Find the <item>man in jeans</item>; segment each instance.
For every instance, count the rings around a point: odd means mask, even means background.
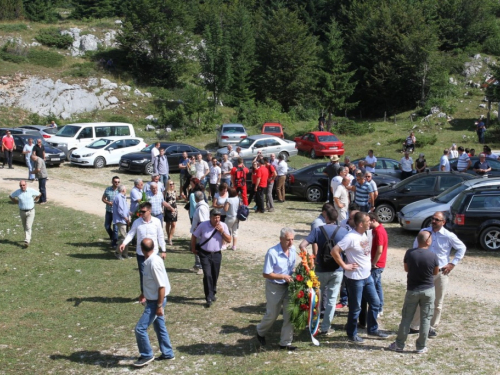
[[[166,296],[170,293],[170,284],[163,260],[154,254],[155,245],[152,239],[146,238],[141,241],[140,245],[145,258],[144,265],[144,269],[143,288],[146,301],[144,311],[135,328],[135,334],[140,356],[134,364],[137,367],[143,367],[154,360],[154,353],[150,343],[147,331],[148,327],[153,323],[158,340],[161,354],[156,360],[171,360],[175,358],[168,332],[165,325],[164,310],[167,300]]]
[[[411,249],[407,250],[404,259],[404,268],[407,273],[407,290],[402,311],[402,317],[397,336],[396,341],[389,346],[388,349],[394,351],[402,352],[410,329],[410,325],[418,305],[420,308],[420,325],[421,327],[419,337],[416,342],[416,351],[419,355],[427,352],[427,342],[430,323],[434,310],[435,291],[434,284],[434,278],[439,272],[439,262],[437,256],[428,249],[432,243],[432,237],[431,232],[424,230],[417,235],[418,248]]]
[[[354,222],[355,228],[351,231],[332,249],[331,254],[335,261],[345,270],[346,282],[348,293],[349,309],[346,329],[349,340],[358,343],[362,343],[363,339],[357,335],[357,322],[361,309],[361,300],[364,295],[369,305],[367,324],[367,332],[369,336],[373,336],[381,338],[388,338],[387,334],[383,333],[378,330],[377,316],[380,308],[380,303],[371,274],[371,253],[370,244],[366,232],[370,226],[370,218],[365,212],[358,212],[354,217]],[[341,251],[345,252],[347,263],[341,258]]]
[[[123,185],[119,185],[117,189],[118,193],[114,198],[112,207],[113,213],[113,223],[118,229],[118,238],[117,247],[115,251],[115,255],[119,260],[128,259],[128,246],[125,247],[124,251],[120,252],[119,248],[121,244],[125,238],[127,234],[127,227],[130,223],[130,210],[127,202],[126,195],[126,187]]]
[[[329,335],[335,331],[331,328],[331,323],[334,317],[336,303],[343,277],[343,271],[342,267],[329,265],[324,263],[324,246],[336,230],[338,226],[335,224],[337,220],[337,212],[333,206],[326,204],[325,210],[325,214],[326,225],[313,229],[305,239],[299,245],[300,249],[306,251],[306,247],[310,244],[317,244],[317,247],[313,247],[313,254],[315,257],[315,271],[320,283],[321,296],[325,296],[324,303],[325,310],[323,319],[320,328],[320,334],[325,335]],[[339,228],[335,235],[334,241],[337,243],[349,232],[343,228]],[[324,228],[329,238],[326,238],[321,228]]]
[[[111,241],[111,248],[115,248],[117,246],[118,232],[118,227],[112,224],[113,222],[113,205],[114,199],[118,193],[118,187],[120,183],[120,179],[117,175],[112,178],[112,185],[106,188],[104,193],[102,197],[102,202],[106,204],[105,221],[104,225],[107,232]]]

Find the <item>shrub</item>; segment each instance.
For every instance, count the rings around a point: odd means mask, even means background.
[[[0,50],[0,59],[4,61],[9,62],[15,63],[17,64],[22,63],[27,61],[26,57],[17,55],[3,50]]]
[[[359,135],[357,136],[363,135],[374,132],[374,128],[371,124],[363,123],[358,123],[352,120],[345,118],[338,118],[334,120],[334,127],[336,128],[336,132],[340,134],[347,135]]]
[[[292,121],[288,113],[283,113],[281,106],[275,102],[260,103],[248,102],[240,105],[238,109],[237,119],[236,120],[243,123],[246,127],[253,127],[260,128],[263,123],[268,122],[278,122],[282,124],[291,123]]]
[[[66,49],[72,45],[74,39],[69,35],[61,35],[60,30],[56,28],[48,28],[40,31],[38,35],[35,38],[38,42],[42,44],[50,47],[54,47],[62,49]]]
[[[25,24],[3,24],[5,25],[0,25],[0,31],[8,33],[11,32],[19,32],[27,30],[27,25]]]
[[[90,62],[84,62],[86,63],[81,63],[72,65],[70,70],[69,71],[64,74],[68,76],[69,76],[82,78],[94,76],[96,75],[95,64],[96,63]]]
[[[112,115],[108,117],[107,116],[106,122],[118,122],[129,123],[133,123],[128,117],[121,115]]]
[[[65,57],[56,52],[39,49],[30,49],[27,56],[30,63],[46,67],[60,67],[64,63]]]

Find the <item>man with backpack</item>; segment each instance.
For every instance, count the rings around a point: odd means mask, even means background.
[[[331,323],[334,317],[336,303],[343,277],[343,269],[335,262],[330,253],[332,248],[348,234],[347,230],[341,227],[336,224],[337,216],[337,212],[332,205],[326,204],[324,207],[325,218],[326,224],[313,229],[307,237],[300,243],[299,248],[304,251],[309,244],[317,244],[317,251],[312,250],[315,257],[315,271],[320,283],[321,296],[326,296],[324,303],[325,310],[323,319],[320,328],[320,335],[331,335],[334,331],[331,327]]]
[[[231,173],[231,178],[232,186],[236,188],[237,192],[241,194],[241,198],[245,206],[248,206],[247,190],[246,183],[246,176],[249,172],[248,168],[246,168],[241,157],[237,158],[237,166],[232,168]]]

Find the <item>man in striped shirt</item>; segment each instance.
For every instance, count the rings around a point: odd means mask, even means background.
[[[41,196],[41,193],[37,190],[31,188],[27,188],[27,184],[25,180],[21,180],[19,184],[20,188],[12,193],[9,197],[14,203],[18,203],[20,211],[20,215],[25,232],[24,246],[28,247],[31,240],[31,230],[33,223],[35,215],[35,200]]]
[[[359,205],[360,211],[365,212],[371,212],[374,208],[374,193],[373,188],[370,183],[366,182],[366,176],[360,173],[356,177],[356,183],[352,186],[355,194],[355,203]]]
[[[471,165],[471,161],[468,155],[464,151],[464,147],[460,146],[459,148],[458,146],[458,153],[459,155],[457,163],[457,170],[460,172],[467,172]]]

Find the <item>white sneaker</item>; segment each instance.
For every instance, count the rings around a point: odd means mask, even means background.
[[[428,348],[426,347],[424,347],[424,348],[416,350],[416,353],[419,354],[424,354],[428,352]]]

